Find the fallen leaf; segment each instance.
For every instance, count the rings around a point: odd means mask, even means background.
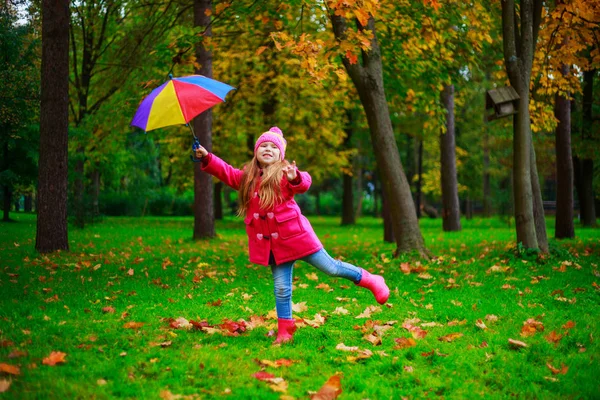
[[[372,345],[377,346],[382,344],[382,341],[380,337],[374,334],[368,334],[363,337],[363,338],[372,344]]]
[[[404,371],[410,373],[414,372],[414,368],[411,366],[404,366]]]
[[[134,274],[134,270],[131,268],[130,268],[127,273],[129,276],[133,276]]]
[[[544,326],[541,322],[536,320],[532,318],[528,318],[523,324],[524,325],[522,328],[521,332],[521,336],[526,337],[531,336],[538,332],[544,331]]]
[[[0,393],[6,392],[10,387],[12,381],[8,380],[1,379],[0,382]]]
[[[333,314],[340,315],[345,315],[349,313],[350,312],[346,309],[342,307],[336,307],[336,308],[333,312]]]
[[[325,283],[321,283],[315,287],[318,289],[322,289],[327,292],[333,291],[329,285]]]
[[[306,302],[301,302],[299,303],[294,303],[292,306],[292,311],[298,313],[304,312],[304,311],[308,310],[308,308],[306,304]]]
[[[102,308],[102,312],[105,313],[115,313],[116,309],[115,308],[111,306],[107,306],[107,307]]]
[[[554,367],[549,363],[546,363],[547,366],[551,371],[554,375],[561,374],[563,375],[567,373],[569,368],[564,364],[562,364],[561,369],[558,369]]]
[[[325,318],[318,313],[314,315],[314,319],[303,319],[304,322],[308,325],[314,328],[317,328],[321,326],[325,323]]]
[[[415,339],[420,339],[424,338],[427,334],[427,331],[423,330],[420,328],[411,324],[411,323],[406,322],[404,323],[403,323],[402,327],[410,332]]]
[[[370,306],[368,306],[362,313],[355,317],[356,318],[368,318],[370,317],[372,313],[379,312],[381,311],[381,307],[372,305]]]
[[[53,366],[57,364],[64,363],[66,362],[65,358],[67,355],[66,353],[53,351],[49,356],[43,359],[43,364],[51,366]]]
[[[13,358],[24,357],[28,355],[27,351],[15,350],[8,355],[8,358]]]
[[[416,345],[416,341],[412,338],[408,338],[400,337],[402,338],[398,338],[394,339],[397,344],[394,348],[395,349],[400,349],[417,346]]]
[[[359,350],[359,347],[357,346],[351,346],[353,347],[347,346],[343,343],[339,343],[336,347],[336,350],[346,351],[350,351],[350,352]]]
[[[347,356],[347,360],[350,362],[355,362],[359,360],[371,358],[373,356],[373,352],[372,351],[367,349],[362,349],[364,350],[358,350],[357,355],[351,356]]]
[[[438,339],[439,341],[448,342],[452,342],[458,338],[462,337],[463,335],[462,333],[454,332],[456,333],[451,333],[444,336],[439,337]]]
[[[510,346],[515,349],[518,349],[527,347],[527,344],[521,341],[514,340],[509,338],[508,341]]]
[[[478,319],[475,324],[476,326],[477,327],[483,330],[486,330],[487,328],[487,327],[484,322],[480,319]]]
[[[261,360],[256,360],[260,366],[267,366],[277,368],[283,366],[287,367],[293,365],[294,361],[287,359],[279,359],[275,361],[272,361],[265,359]]]
[[[272,374],[264,371],[260,371],[253,374],[254,379],[255,378],[262,381],[267,381],[275,377],[276,376]]]
[[[192,329],[193,325],[186,319],[183,317],[178,317],[178,318],[170,323],[170,326],[175,329],[181,329],[188,330]]]
[[[97,381],[97,385],[102,386],[107,384],[107,381],[103,379],[98,379]]]
[[[548,342],[556,344],[554,345],[556,346],[561,339],[562,339],[563,335],[559,334],[555,331],[553,330],[546,336],[545,337]]]
[[[20,373],[20,368],[17,366],[9,365],[11,364],[0,363],[0,372],[1,372],[13,375],[19,375]]]
[[[498,317],[495,315],[488,315],[490,314],[486,315],[485,319],[490,322],[496,322],[498,321]]]
[[[144,323],[140,322],[128,322],[124,324],[123,327],[127,329],[137,329],[142,327],[143,325],[144,327]]]
[[[307,274],[305,275],[309,280],[318,281],[318,277],[316,273],[312,272],[314,273]]]
[[[341,376],[336,374],[329,378],[327,381],[320,389],[317,393],[311,396],[311,400],[333,400],[337,398],[342,392],[341,383]]]
[[[455,319],[455,320],[450,321],[446,324],[449,326],[464,325],[468,322],[467,321],[466,319],[459,321]]]
[[[562,328],[567,330],[571,329],[575,327],[575,323],[573,321],[569,321],[563,325]]]

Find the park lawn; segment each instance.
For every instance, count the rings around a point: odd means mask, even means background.
[[[307,398],[337,373],[344,399],[453,398],[598,398],[600,391],[600,230],[576,227],[577,239],[551,242],[552,253],[544,259],[514,248],[514,229],[497,219],[463,220],[463,232],[443,233],[440,220],[421,219],[422,231],[428,247],[437,258],[422,262],[407,255],[393,259],[393,245],[382,243],[382,221],[365,217],[351,228],[340,228],[338,218],[315,217],[310,219],[329,253],[385,276],[392,292],[387,306],[379,306],[368,291],[342,279],[332,278],[299,261],[294,271],[296,318],[304,320],[291,345],[271,346],[276,325],[270,269],[248,263],[243,222],[232,218],[217,222],[218,239],[200,242],[191,241],[192,218],[109,218],[82,231],[69,229],[71,251],[44,256],[35,253],[35,215],[11,214],[17,222],[0,224],[0,392],[0,398],[44,399],[87,398],[221,398],[250,399]],[[47,366],[52,352],[63,352],[65,362]],[[191,329],[185,329],[186,321],[195,321]],[[549,237],[554,234],[549,220]]]

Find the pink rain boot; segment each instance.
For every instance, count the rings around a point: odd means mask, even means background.
[[[362,270],[362,277],[360,281],[356,285],[369,289],[374,295],[376,300],[379,304],[384,304],[388,300],[390,292],[388,286],[387,286],[383,277],[378,275],[374,275],[363,269]]]
[[[293,319],[290,320],[286,319],[278,319],[278,332],[277,337],[273,344],[279,344],[291,341],[293,337],[293,335],[296,330],[295,320]]]

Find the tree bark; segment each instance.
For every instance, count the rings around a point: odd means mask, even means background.
[[[534,50],[541,17],[541,0],[522,0],[519,6],[520,23],[518,23],[514,0],[502,0],[502,11],[503,51],[507,73],[511,84],[519,94],[518,111],[514,117],[513,140],[513,172],[514,186],[513,190],[514,208],[517,242],[522,244],[525,248],[539,249],[534,213],[534,187],[532,181],[532,154],[532,145],[529,106],[529,89]]]
[[[28,212],[28,213],[32,212],[33,199],[31,194],[27,194],[25,195],[24,206],[24,212]]]
[[[194,163],[194,226],[193,239],[213,238],[216,235],[215,231],[214,200],[212,177],[201,170],[200,163]],[[205,111],[195,118],[193,122],[194,130],[200,142],[208,151],[212,151],[212,110]],[[212,6],[212,0],[194,0],[194,27],[205,27],[204,36],[208,37],[212,36],[212,30],[210,24],[210,17]],[[212,78],[212,54],[210,50],[206,48],[201,39],[196,45],[196,59],[200,66],[196,73]]]
[[[456,155],[454,105],[454,85],[447,85],[441,93],[441,100],[446,110],[446,131],[440,135],[441,155],[441,176],[442,198],[443,210],[442,208],[443,231],[461,231],[460,214],[460,207],[458,195],[458,187],[456,165]]]
[[[38,170],[38,212],[36,238],[36,249],[43,254],[59,250],[68,250],[67,202],[68,164],[68,127],[69,25],[69,0],[42,0],[42,52],[41,85],[40,136],[40,150]]]
[[[531,162],[530,166],[531,170],[532,192],[533,198],[533,210],[535,230],[539,249],[543,252],[548,252],[548,243],[546,229],[545,213],[537,169],[537,164],[536,159],[535,148],[532,142],[530,144],[530,152]]]
[[[483,216],[487,218],[491,216],[492,211],[491,202],[491,194],[489,166],[490,164],[489,141],[489,133],[486,125],[484,122],[483,126],[484,128],[482,144],[483,158]]]
[[[85,216],[84,193],[84,161],[85,155],[83,146],[78,146],[76,153],[77,158],[74,171],[75,175],[74,186],[74,197],[73,195],[75,212],[75,226],[81,229],[85,228]]]
[[[351,64],[346,57],[342,58],[343,63],[357,90],[368,121],[374,153],[390,209],[391,220],[396,241],[396,255],[405,252],[417,251],[424,256],[428,256],[418,223],[415,207],[408,182],[403,169],[389,114],[389,110],[385,94],[383,82],[382,64],[380,50],[376,37],[374,20],[371,16],[366,27],[360,29],[369,29],[373,34],[370,51],[362,53],[362,63]],[[343,40],[346,36],[346,20],[340,16],[332,15],[331,17],[334,33],[338,40]]]
[[[99,169],[95,168],[92,172],[92,217],[93,219],[98,218],[100,214],[99,207],[100,183],[100,174]]]
[[[555,235],[556,239],[571,238],[575,236],[573,220],[574,201],[573,194],[573,165],[571,153],[571,106],[569,98],[562,95],[556,94],[555,116],[559,122],[556,128],[555,136],[557,185],[556,196],[556,208]],[[563,64],[561,73],[565,76],[569,74],[569,66]]]

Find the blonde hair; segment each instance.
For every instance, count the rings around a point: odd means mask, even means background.
[[[256,155],[254,155],[253,159],[245,165],[243,169],[244,173],[242,177],[239,192],[239,206],[237,214],[243,217],[247,211],[251,200],[255,191],[258,192],[259,200],[259,207],[264,210],[270,210],[283,201],[283,196],[281,190],[281,180],[283,176],[282,167],[290,164],[285,160],[279,160],[264,168],[260,168]],[[259,187],[255,188],[256,178],[261,178]]]

